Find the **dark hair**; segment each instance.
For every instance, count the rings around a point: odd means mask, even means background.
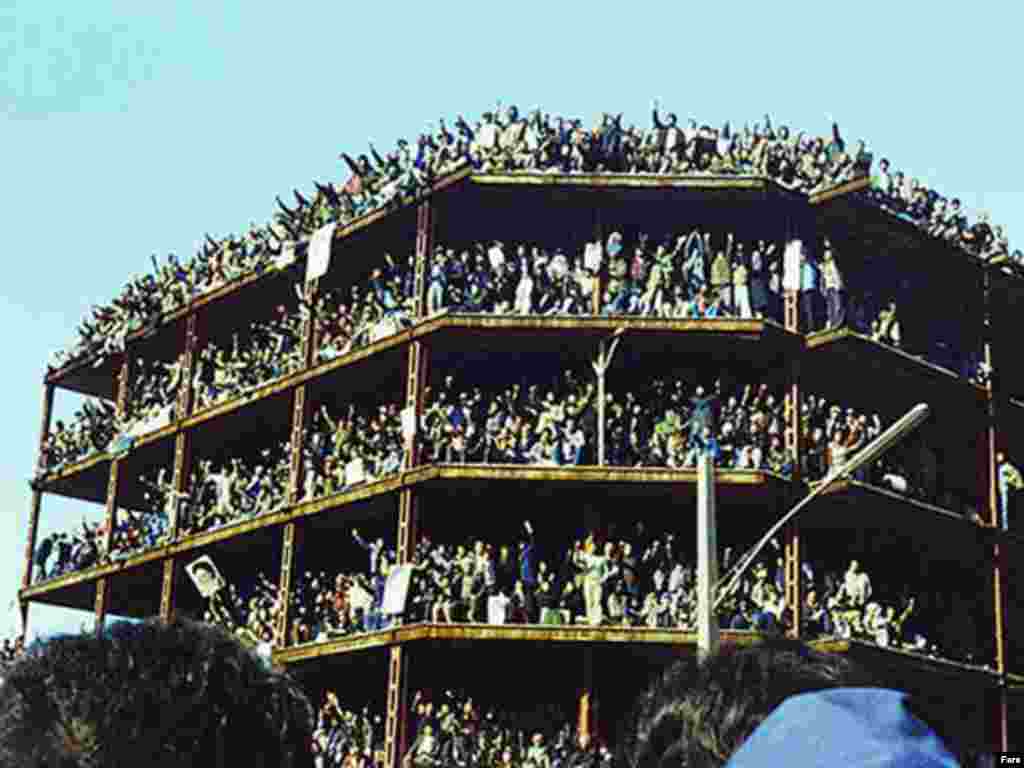
[[[699,665],[690,659],[673,664],[639,700],[629,721],[630,727],[622,742],[621,764],[637,768],[659,768],[663,766],[690,768],[720,768],[767,716],[787,698],[797,694],[838,687],[878,687],[879,683],[868,672],[841,656],[818,652],[794,641],[776,637],[753,647],[736,650],[726,649]]]
[[[292,768],[312,768],[313,709],[303,690],[287,675],[269,668],[223,629],[182,619],[166,623],[154,618],[141,624],[116,623],[98,637],[90,633],[54,637],[12,667],[0,689],[0,768],[109,768],[145,765],[169,768],[234,765]]]

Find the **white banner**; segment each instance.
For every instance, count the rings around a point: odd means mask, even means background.
[[[365,482],[365,471],[362,459],[358,458],[348,463],[345,468],[345,484],[350,485]]]
[[[800,240],[793,240],[787,245],[784,255],[783,289],[787,291],[800,291],[803,244]]]
[[[320,277],[328,271],[331,253],[331,247],[336,226],[336,222],[332,222],[317,230],[312,237],[308,248],[306,278],[306,282]]]
[[[602,248],[599,242],[587,243],[584,254],[584,264],[585,268],[593,272],[599,271],[602,260]]]
[[[501,595],[488,597],[487,606],[488,624],[497,625],[501,625],[506,623],[506,611],[509,599]]]
[[[170,414],[174,404],[170,404],[159,410],[154,416],[147,419],[142,420],[131,427],[126,433],[130,437],[140,437],[148,433],[162,428],[170,424]]]
[[[403,438],[408,441],[415,436],[417,427],[415,409],[412,405],[402,410],[401,417]]]
[[[412,565],[407,564],[393,567],[388,575],[381,608],[381,612],[386,615],[396,615],[404,613],[413,569]]]
[[[505,260],[504,254],[500,246],[496,245],[489,249],[488,254],[489,259],[492,269],[497,270],[504,264]]]

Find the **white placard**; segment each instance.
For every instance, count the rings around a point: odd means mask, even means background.
[[[488,598],[487,607],[488,623],[494,625],[501,625],[506,623],[506,609],[509,602],[509,599],[502,595],[499,595]]]
[[[307,258],[306,282],[320,277],[328,271],[334,232],[337,225],[335,221],[316,231],[310,241]]]
[[[350,485],[365,482],[365,472],[363,460],[359,458],[354,459],[345,466],[345,484]]]
[[[488,256],[492,269],[497,270],[504,264],[505,260],[504,254],[500,246],[494,245],[488,251]]]
[[[803,246],[802,242],[798,239],[790,242],[787,246],[784,255],[783,289],[787,291],[800,291]]]
[[[404,613],[413,569],[412,565],[406,564],[393,567],[388,575],[381,608],[381,612],[386,615],[398,615]]]
[[[584,253],[584,266],[589,270],[596,272],[600,270],[602,259],[602,248],[599,242],[587,243]]]
[[[401,416],[403,436],[405,440],[411,440],[415,436],[417,426],[415,408],[410,406],[402,410]]]

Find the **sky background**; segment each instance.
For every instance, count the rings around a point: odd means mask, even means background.
[[[1012,247],[1024,247],[1024,162],[1016,145],[1024,115],[1021,94],[1020,32],[1024,5],[1002,1],[944,7],[928,2],[864,2],[827,8],[819,2],[757,3],[465,3],[262,3],[0,0],[0,219],[4,224],[4,278],[0,283],[0,320],[6,342],[0,389],[8,414],[7,440],[0,444],[0,580],[0,637],[18,631],[16,596],[22,574],[31,493],[27,484],[37,455],[43,376],[49,353],[68,344],[91,305],[109,302],[129,277],[148,271],[150,254],[189,256],[206,231],[218,238],[270,219],[275,195],[311,189],[313,179],[343,181],[347,174],[337,154],[364,152],[369,140],[382,150],[418,134],[427,123],[462,114],[471,122],[497,102],[583,119],[589,127],[601,111],[625,112],[624,123],[647,127],[652,97],[667,110],[711,124],[760,122],[768,110],[776,123],[824,136],[834,115],[849,143],[861,138],[898,168],[1007,226]],[[40,536],[103,513],[97,506],[46,496],[43,501]],[[81,628],[90,616],[33,605],[28,637]],[[78,399],[57,391],[54,418],[71,415]]]

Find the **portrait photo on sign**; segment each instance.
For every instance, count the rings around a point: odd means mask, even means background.
[[[224,580],[209,556],[202,556],[186,566],[186,571],[202,597],[207,598],[212,596],[225,586]]]

